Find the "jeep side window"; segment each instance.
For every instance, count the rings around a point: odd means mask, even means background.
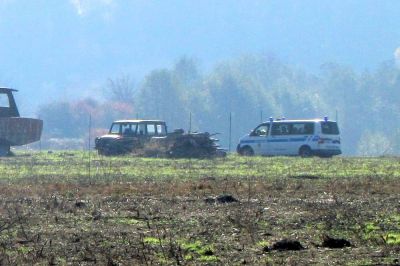
[[[130,124],[121,124],[121,131],[123,135],[132,135],[132,133],[131,129]]]
[[[156,133],[156,129],[155,124],[147,124],[147,135],[155,135]]]
[[[166,134],[165,125],[161,124],[157,124],[156,127],[157,131],[157,135],[164,135]]]
[[[146,133],[146,125],[144,124],[139,124],[138,126],[137,135],[145,135]]]
[[[112,126],[110,130],[110,134],[119,134],[120,132],[120,125],[119,123],[115,123],[113,124],[112,125]]]
[[[137,133],[137,128],[138,124],[136,123],[132,123],[131,125],[131,129],[130,127],[132,134],[132,135],[136,135]]]

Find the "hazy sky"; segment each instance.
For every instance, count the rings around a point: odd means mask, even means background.
[[[20,90],[17,97],[23,110],[30,112],[39,104],[47,100],[83,95],[99,94],[99,89],[109,77],[113,77],[126,73],[139,80],[150,70],[159,67],[169,67],[180,57],[184,55],[196,57],[206,69],[223,60],[236,57],[243,54],[258,53],[273,55],[288,63],[316,72],[321,64],[328,61],[349,65],[359,70],[376,68],[382,61],[393,60],[396,50],[400,45],[400,1],[396,0],[216,0],[68,0],[0,0],[0,86],[10,86]],[[400,50],[396,53],[400,58]]]

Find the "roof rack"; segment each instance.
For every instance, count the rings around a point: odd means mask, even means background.
[[[4,87],[0,87],[0,91],[1,93],[12,92],[16,92],[19,90]]]

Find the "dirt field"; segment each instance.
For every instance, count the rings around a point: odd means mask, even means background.
[[[80,152],[32,154],[22,153],[14,157],[0,159],[0,264],[79,265],[107,264],[112,265],[273,265],[400,265],[400,158],[339,158],[329,159],[309,158],[247,158],[232,156],[225,159],[207,160],[176,160],[121,157],[107,158]],[[333,248],[332,243],[343,247]],[[329,237],[338,240],[329,242]]]

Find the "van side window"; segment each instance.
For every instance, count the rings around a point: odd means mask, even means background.
[[[290,124],[284,123],[274,123],[272,126],[271,135],[286,135],[290,134]]]
[[[291,125],[291,129],[290,134],[295,135],[312,135],[314,132],[314,123],[294,123]]]
[[[305,123],[305,128],[304,126],[305,132],[304,134],[314,134],[314,123]]]

